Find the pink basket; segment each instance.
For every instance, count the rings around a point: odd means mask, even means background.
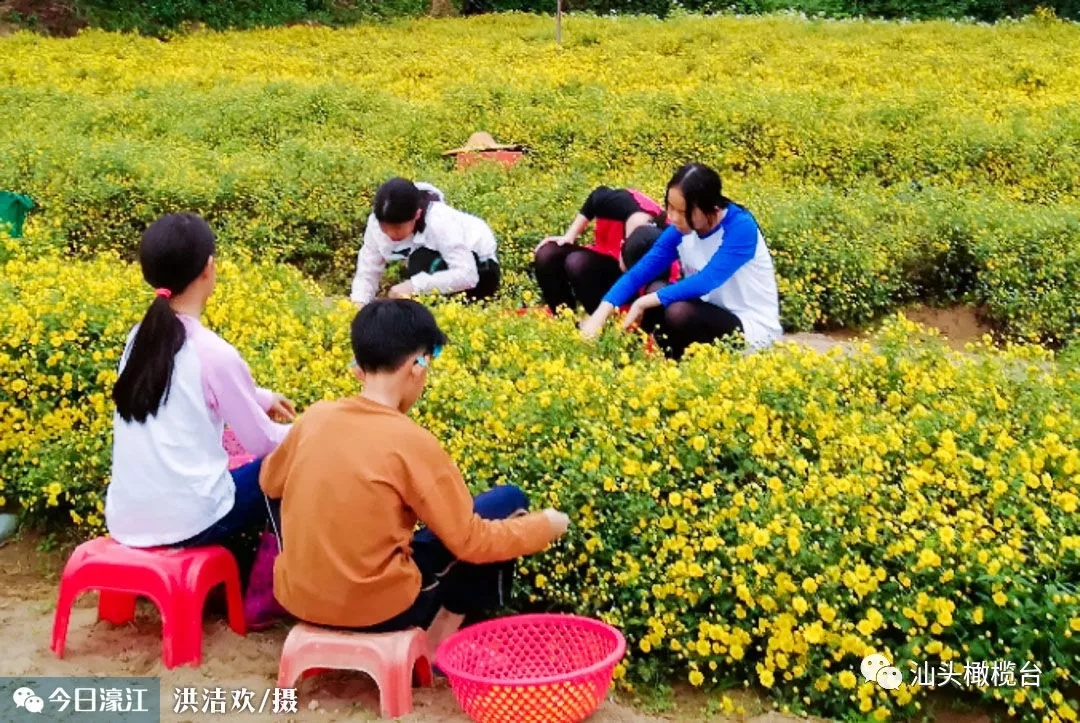
[[[603,701],[611,686],[614,668],[626,653],[626,640],[620,631],[600,621],[571,615],[542,614],[511,616],[471,626],[450,637],[439,648],[436,655],[437,665],[446,676],[461,707],[476,723],[577,723],[592,715]]]

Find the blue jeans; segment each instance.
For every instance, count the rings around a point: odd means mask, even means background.
[[[504,607],[510,592],[516,561],[478,565],[459,561],[429,529],[423,528],[413,536],[413,557],[422,574],[422,590],[413,605],[402,613],[382,623],[365,628],[356,628],[365,632],[389,632],[415,627],[428,628],[440,608],[445,608],[452,613],[469,616]],[[482,518],[490,520],[508,519],[516,512],[528,510],[528,498],[518,487],[508,485],[494,488],[477,496],[474,500],[474,511]]]
[[[241,584],[245,589],[258,545],[259,534],[265,529],[269,518],[267,500],[258,483],[262,461],[261,457],[230,472],[236,489],[232,508],[224,517],[193,537],[173,545],[173,547],[192,547],[219,544],[230,550],[236,559],[240,570]],[[268,500],[276,519],[280,501]]]

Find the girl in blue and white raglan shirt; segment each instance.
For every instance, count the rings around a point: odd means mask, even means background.
[[[687,347],[694,343],[708,343],[740,331],[751,348],[768,347],[782,335],[777,284],[772,259],[761,232],[751,213],[723,196],[719,174],[703,164],[693,163],[681,167],[668,183],[665,204],[670,224],[645,256],[626,272],[608,292],[598,309],[580,324],[584,337],[595,338],[612,312],[629,301],[639,289],[648,286],[646,293],[631,304],[622,328],[626,329],[640,321],[643,329],[653,334],[669,358],[680,359]],[[678,258],[685,276],[675,283],[653,280]]]

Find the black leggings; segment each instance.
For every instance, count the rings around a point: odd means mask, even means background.
[[[643,316],[641,328],[655,337],[658,344],[669,359],[680,360],[688,347],[694,343],[708,343],[744,330],[738,316],[725,308],[697,299],[673,302],[667,307],[660,306],[647,310]],[[667,282],[655,282],[648,287],[648,293],[654,293],[664,286]]]
[[[622,275],[618,260],[590,249],[570,244],[562,245],[553,242],[543,245],[536,254],[534,261],[534,271],[544,299],[553,313],[562,305],[574,308],[579,301],[590,315],[600,304],[604,296]],[[625,241],[621,249],[622,263],[629,270],[649,251],[661,233],[658,227],[650,225],[637,228]],[[666,269],[657,279],[667,279],[671,271]]]
[[[466,563],[457,559],[429,528],[423,527],[414,534],[412,545],[413,560],[421,572],[422,588],[414,603],[403,612],[387,620],[369,627],[351,629],[372,633],[392,632],[413,627],[428,628],[441,607],[451,613],[466,616],[476,616],[502,609],[508,601],[517,564],[515,560],[483,564]],[[524,492],[512,485],[502,485],[474,497],[474,513],[485,520],[506,520],[529,509],[529,502]]]
[[[535,256],[534,270],[543,298],[552,312],[556,312],[559,306],[565,305],[573,309],[579,301],[590,315],[596,309],[607,292],[621,276],[621,270],[616,259],[596,251],[571,244],[562,245],[552,242],[541,247]]]
[[[481,262],[474,252],[474,257],[479,273],[479,281],[475,287],[464,292],[469,299],[483,299],[493,297],[497,291],[501,280],[501,271],[498,262],[494,260]],[[447,269],[448,265],[439,253],[431,249],[421,247],[416,249],[409,254],[406,267],[406,273],[409,278],[418,273],[434,273]]]

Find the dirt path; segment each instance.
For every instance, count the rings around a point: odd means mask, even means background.
[[[915,305],[901,309],[907,318],[939,333],[946,345],[957,351],[963,351],[966,344],[979,341],[984,334],[989,334],[993,331],[980,319],[978,310],[968,306],[955,306],[947,308],[938,308],[921,305]],[[803,332],[784,334],[783,341],[797,342],[823,353],[836,346],[843,346],[852,344],[866,338],[866,333],[849,330],[839,330],[827,332]]]
[[[254,706],[257,710],[264,691],[274,689],[280,650],[288,629],[284,627],[238,637],[220,618],[209,616],[204,627],[203,663],[200,668],[165,669],[160,658],[160,618],[154,606],[141,600],[133,623],[117,627],[96,620],[96,593],[81,597],[72,613],[64,658],[58,660],[49,648],[58,579],[68,548],[45,552],[38,550],[41,540],[30,536],[0,544],[0,630],[4,630],[0,676],[160,676],[162,721],[221,721],[221,714],[175,714],[177,688],[196,687],[201,705],[203,689],[224,688],[231,708],[232,691],[254,691]],[[303,681],[298,688],[299,715],[279,715],[235,712],[225,714],[246,721],[354,721],[377,720],[378,700],[376,687],[365,675],[341,672],[325,674]],[[422,723],[470,721],[460,710],[446,682],[440,678],[433,689],[417,689],[414,694],[414,714],[401,720]],[[609,700],[591,720],[595,723],[641,723],[660,720]]]
[[[361,673],[328,673],[303,681],[297,689],[298,715],[228,712],[224,715],[176,713],[176,690],[194,686],[201,706],[203,690],[224,689],[231,710],[232,691],[253,691],[256,710],[265,690],[273,694],[280,651],[288,628],[283,627],[239,637],[220,618],[209,616],[204,625],[203,664],[198,670],[186,667],[167,671],[161,663],[160,618],[154,606],[141,600],[134,623],[118,627],[96,620],[96,593],[81,597],[72,613],[64,659],[57,659],[49,648],[59,573],[73,545],[67,544],[43,553],[43,538],[29,533],[0,544],[0,677],[63,676],[147,676],[161,678],[161,721],[198,723],[231,719],[261,723],[293,721],[377,721],[378,697],[374,683]],[[601,707],[588,723],[640,723],[720,721],[746,723],[824,723],[780,714],[748,691],[728,691],[748,713],[734,717],[719,715],[704,694],[692,689],[677,689],[672,702],[660,716],[647,714],[613,698]],[[433,689],[414,690],[414,714],[400,720],[410,723],[469,723],[444,680],[439,679]],[[929,701],[926,711],[929,723],[990,723],[985,711],[955,712],[949,700]]]

